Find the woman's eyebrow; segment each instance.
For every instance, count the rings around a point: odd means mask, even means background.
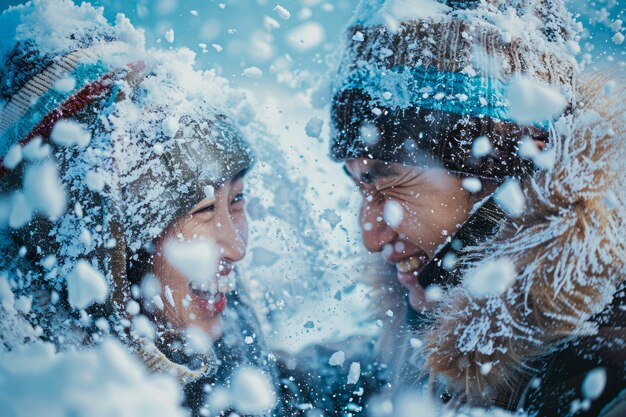
[[[243,179],[249,170],[249,168],[245,168],[236,174],[235,174],[231,180],[232,184],[233,183],[241,179]]]

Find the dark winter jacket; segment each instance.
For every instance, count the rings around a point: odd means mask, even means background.
[[[569,344],[542,361],[542,368],[537,375],[539,385],[535,390],[531,387],[521,399],[523,408],[532,416],[570,416],[585,417],[600,416],[611,417],[622,416],[626,410],[626,313],[623,308],[626,295],[622,289],[617,296],[611,308],[594,320],[599,326],[597,334],[593,336],[583,337]],[[583,385],[590,372],[599,368],[606,374],[606,383],[599,397],[589,402],[584,401]]]
[[[306,410],[313,409],[320,410],[325,417],[347,417],[353,415],[366,415],[369,401],[373,395],[377,395],[389,380],[389,373],[386,366],[375,353],[376,349],[375,341],[368,337],[353,337],[339,343],[313,345],[294,357],[284,357],[280,364],[281,382],[286,389],[288,401],[294,411],[300,410],[303,414]],[[329,361],[332,355],[338,353],[342,353],[344,361],[331,365]],[[351,370],[355,375],[354,366],[358,366],[358,380],[354,381],[350,379]]]
[[[360,412],[364,415],[369,400],[375,395],[380,393],[385,383],[389,382],[390,376],[386,365],[378,359],[375,340],[370,337],[354,337],[342,342],[330,344],[316,344],[295,355],[268,351],[257,320],[244,292],[240,289],[228,294],[228,306],[224,313],[224,335],[214,342],[213,349],[217,365],[216,370],[208,376],[191,381],[184,386],[185,400],[184,405],[190,409],[193,416],[200,416],[209,403],[206,398],[217,389],[230,387],[234,373],[240,368],[248,366],[256,368],[268,376],[277,395],[277,405],[264,415],[274,417],[306,417],[313,409],[321,411],[326,417],[347,417]],[[193,369],[201,368],[203,359],[183,354],[186,343],[184,338],[173,339],[165,337],[155,344],[171,361]],[[348,377],[352,363],[359,363],[359,377],[355,383],[349,382]],[[330,356],[341,350],[346,357],[342,364],[329,365]],[[234,408],[219,410],[224,416],[232,412],[242,416],[247,415]],[[252,336],[252,342],[245,343],[246,336]],[[209,408],[211,414],[217,412]]]
[[[626,405],[626,341],[624,292],[626,272],[626,221],[624,167],[626,129],[623,124],[624,102],[624,83],[619,84],[616,92],[609,97],[601,91],[607,79],[599,78],[587,82],[585,89],[579,92],[585,104],[557,121],[550,137],[555,154],[554,168],[536,173],[524,185],[526,211],[521,217],[507,220],[495,237],[467,251],[469,262],[463,265],[464,278],[489,261],[507,259],[515,266],[517,278],[505,292],[484,297],[472,296],[466,281],[445,296],[435,314],[435,322],[424,334],[426,363],[421,372],[430,375],[433,386],[450,397],[450,407],[462,404],[487,407],[495,405],[511,410],[523,409],[533,416],[622,416]],[[589,372],[602,367],[595,376],[606,373],[606,384]]]
[[[201,416],[203,412],[202,408],[207,406],[207,397],[217,389],[228,389],[231,385],[232,379],[236,371],[243,367],[253,367],[266,375],[273,385],[271,388],[276,392],[280,391],[276,362],[272,360],[265,345],[258,322],[251,307],[247,301],[242,288],[227,294],[227,307],[224,313],[224,334],[213,345],[213,354],[216,362],[215,369],[212,373],[204,377],[191,381],[184,386],[185,400],[184,405],[190,409],[193,416]],[[196,370],[202,366],[202,358],[184,354],[186,343],[185,338],[172,338],[165,337],[157,340],[155,345],[174,362],[188,367]],[[279,399],[275,409],[267,413],[272,416],[283,416],[283,407],[291,405],[285,404]],[[221,412],[227,415],[231,412],[235,412],[241,416],[245,415],[235,409],[209,411],[214,414]]]

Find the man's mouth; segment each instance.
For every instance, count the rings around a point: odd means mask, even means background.
[[[427,255],[420,253],[409,257],[400,261],[395,264],[397,269],[399,273],[419,272],[426,263],[427,259]]]

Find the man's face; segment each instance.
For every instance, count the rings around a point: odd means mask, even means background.
[[[470,192],[461,186],[462,178],[440,168],[421,168],[363,158],[346,161],[346,170],[358,186],[363,198],[360,213],[360,223],[364,245],[370,252],[381,252],[385,259],[396,266],[398,279],[409,291],[410,305],[417,310],[424,307],[424,292],[417,280],[418,274],[435,254],[437,248],[467,220],[475,199]]]

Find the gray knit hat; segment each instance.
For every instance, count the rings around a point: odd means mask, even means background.
[[[577,64],[567,49],[575,39],[573,20],[560,0],[474,0],[460,1],[430,0],[413,4],[409,1],[390,0],[386,1],[363,0],[347,33],[347,43],[334,86],[332,108],[332,155],[337,161],[364,156],[388,161],[415,164],[438,163],[451,170],[497,180],[507,176],[522,175],[530,169],[530,163],[517,156],[518,141],[527,135],[537,140],[547,141],[550,119],[530,125],[521,125],[510,114],[506,90],[514,76],[522,75],[556,88],[570,99]],[[476,157],[471,153],[473,140],[486,135],[494,149],[488,156]]]

